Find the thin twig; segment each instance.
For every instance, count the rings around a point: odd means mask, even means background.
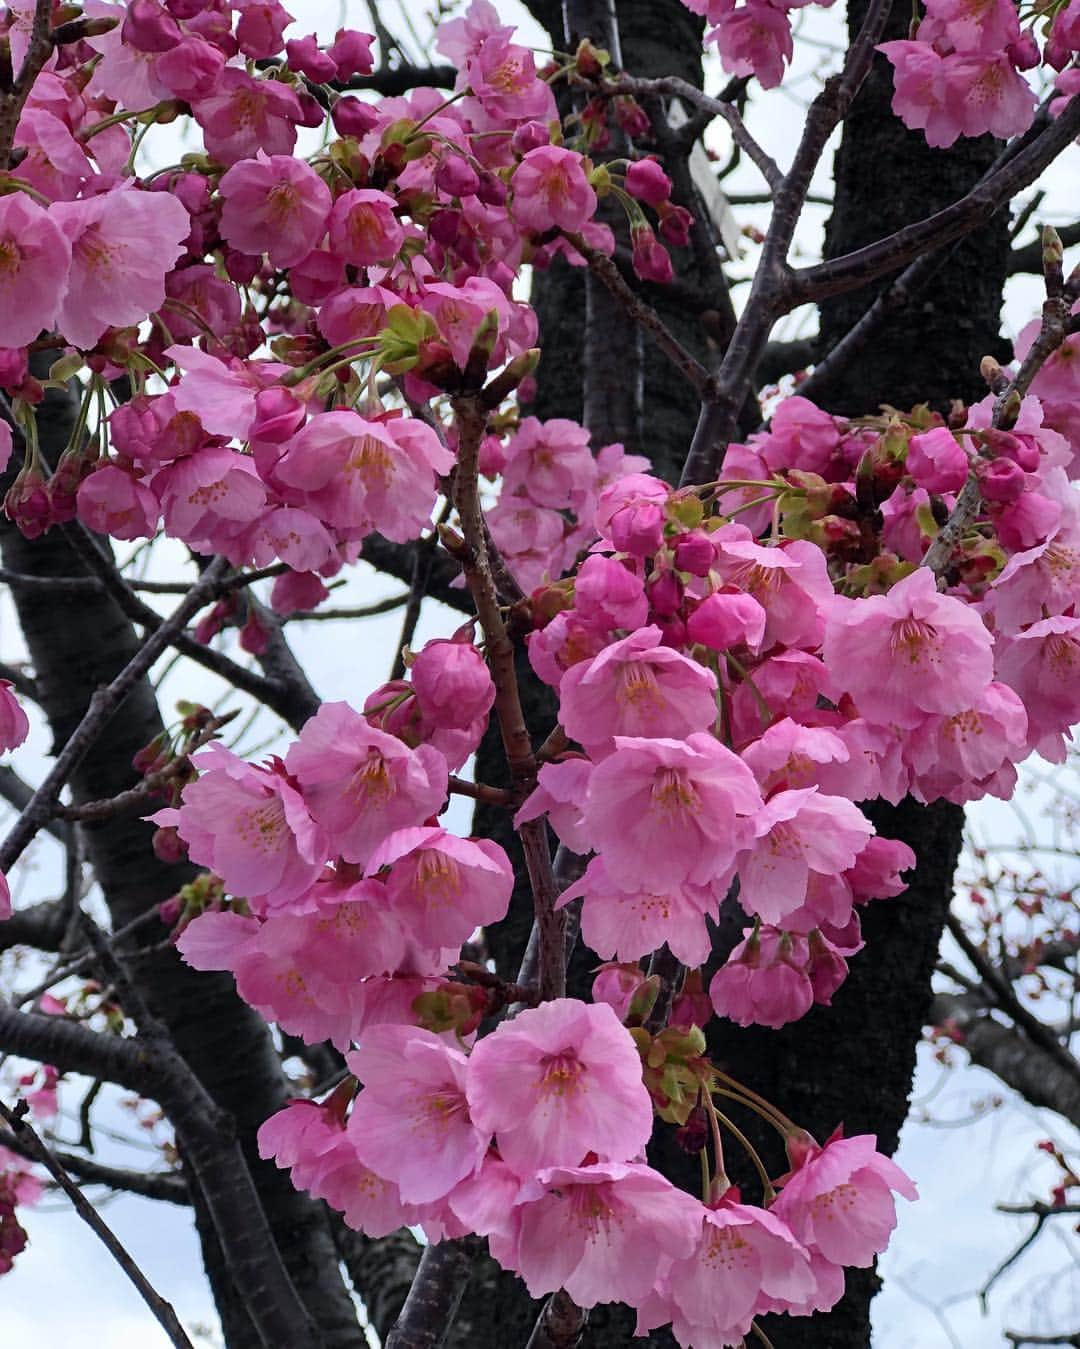
[[[225,558],[217,558],[167,620],[162,620],[133,658],[108,685],[95,691],[86,712],[57,757],[53,767],[36,791],[0,847],[0,871],[7,872],[52,813],[60,793],[70,776],[130,692],[195,613],[202,607],[227,565]]]
[[[40,1164],[48,1170],[59,1187],[66,1193],[77,1213],[95,1233],[132,1283],[161,1326],[169,1340],[178,1349],[194,1349],[172,1306],[157,1293],[126,1249],[72,1180],[58,1160],[25,1119],[26,1103],[22,1102],[13,1110],[0,1100],[0,1114],[15,1136]]]

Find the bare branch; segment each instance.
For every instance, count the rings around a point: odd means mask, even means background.
[[[0,848],[0,870],[7,872],[37,832],[47,821],[69,776],[95,741],[128,694],[193,615],[204,605],[209,594],[227,565],[223,557],[215,560],[166,621],[162,620],[135,656],[107,687],[96,691],[84,716],[58,756],[52,768],[23,811]]]
[[[126,1274],[158,1321],[171,1343],[179,1349],[194,1349],[171,1305],[157,1293],[120,1241],[70,1178],[58,1159],[43,1142],[24,1117],[26,1106],[11,1110],[0,1100],[0,1114],[21,1144],[53,1177],[58,1186],[67,1194],[78,1214],[95,1233]]]

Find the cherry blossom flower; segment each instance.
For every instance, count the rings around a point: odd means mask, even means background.
[[[489,839],[462,840],[437,827],[402,828],[387,837],[373,852],[366,866],[372,875],[384,867],[391,868],[385,879],[389,902],[405,929],[422,945],[437,947],[459,947],[476,928],[505,918],[513,885],[513,870],[501,847]]]
[[[176,826],[194,862],[208,867],[221,877],[229,892],[264,910],[286,908],[312,884],[327,854],[325,837],[278,760],[264,769],[248,764],[215,741],[191,761],[201,772],[197,779],[184,788],[181,807],[157,812],[155,823]]]
[[[701,1204],[648,1166],[601,1163],[578,1167],[560,1166],[544,1169],[524,1188],[511,1215],[512,1233],[492,1236],[492,1251],[501,1264],[519,1272],[533,1298],[563,1287],[578,1306],[591,1307],[599,1302],[620,1301],[636,1306],[648,1296],[663,1259],[687,1257],[698,1240]]]
[[[439,810],[446,796],[447,776],[445,761],[437,751],[423,744],[413,751],[395,737],[377,729],[345,702],[324,703],[304,727],[285,758],[287,769],[296,779],[308,809],[327,833],[334,849],[348,861],[365,866],[385,838],[395,830],[415,827]]]
[[[24,193],[14,192],[0,198],[0,346],[21,347],[37,338],[40,332],[53,328],[67,287],[71,260],[71,246],[57,219]]]
[[[595,767],[590,782],[583,826],[602,856],[612,881],[629,889],[644,887],[660,889],[685,882],[707,886],[726,874],[741,844],[748,839],[748,818],[761,809],[761,799],[752,774],[739,758],[706,733],[694,733],[684,741],[615,737],[615,751]]]
[[[770,1211],[786,1223],[799,1241],[836,1265],[863,1267],[871,1266],[874,1255],[884,1250],[896,1222],[894,1191],[912,1201],[918,1195],[914,1184],[896,1164],[876,1151],[876,1138],[870,1134],[831,1140],[791,1173]]]
[[[285,155],[267,156],[261,152],[255,158],[235,163],[221,179],[220,190],[224,203],[221,219],[221,236],[233,247],[250,254],[266,253],[275,267],[290,267],[305,258],[320,241],[325,232],[331,205],[330,191],[312,168],[304,162]]]
[[[973,705],[993,676],[992,638],[975,613],[956,597],[938,594],[932,573],[920,568],[896,584],[887,594],[853,601],[837,598],[830,612],[823,647],[824,660],[836,683],[850,694],[866,717],[903,726],[917,725],[925,712],[954,713]],[[881,680],[879,670],[887,667],[893,672],[888,680]]]
[[[611,645],[592,660],[579,662],[566,672],[560,686],[560,719],[568,735],[585,746],[594,757],[609,747],[614,736],[650,736],[677,740],[693,732],[710,730],[717,717],[715,676],[702,666],[661,643],[661,630],[652,624]]]
[[[607,1160],[624,1161],[637,1155],[652,1131],[652,1105],[641,1079],[641,1068],[635,1044],[607,1004],[587,1004],[571,999],[557,999],[526,1010],[477,1043],[470,1058],[467,1091],[471,1115],[477,1126],[494,1132],[501,1157],[523,1178],[545,1166],[576,1166],[590,1151]]]
[[[491,1136],[477,1128],[471,1120],[465,1092],[467,1057],[432,1034],[419,1028],[387,1025],[366,1030],[361,1047],[347,1056],[349,1067],[365,1086],[354,1105],[347,1128],[358,1158],[383,1178],[395,1182],[405,1202],[421,1204],[439,1199],[479,1169]]]

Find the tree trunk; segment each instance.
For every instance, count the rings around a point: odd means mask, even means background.
[[[258,1126],[285,1103],[287,1087],[268,1027],[261,1016],[236,996],[231,975],[194,972],[168,947],[130,960],[130,974],[137,989],[170,1031],[177,1047],[218,1104],[232,1116],[281,1255],[303,1301],[322,1329],[328,1349],[362,1349],[366,1343],[340,1275],[325,1207],[292,1188],[286,1174],[258,1158],[254,1139]],[[103,593],[51,594],[13,583],[13,599],[34,668],[42,707],[59,749],[84,714],[95,688],[108,683],[139,649],[137,635],[112,598]],[[81,827],[88,856],[116,929],[152,909],[195,875],[190,864],[168,866],[157,860],[150,846],[152,827],[134,815],[121,815]],[[95,747],[70,778],[74,803],[108,798],[137,784],[132,757],[162,730],[162,720],[150,681],[138,683]],[[72,576],[84,573],[76,553],[58,528],[29,541],[4,519],[0,521],[0,543],[4,565],[15,573],[37,576]],[[235,1294],[216,1239],[196,1195],[196,1216],[207,1271],[226,1333],[228,1349],[254,1349],[260,1342]],[[53,463],[70,432],[74,410],[71,398],[51,390],[37,416],[44,456]],[[139,931],[138,942],[152,948],[167,936],[164,928],[152,925]]]

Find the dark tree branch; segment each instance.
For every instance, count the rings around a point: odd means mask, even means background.
[[[179,1349],[194,1349],[170,1304],[157,1293],[123,1245],[70,1178],[58,1159],[42,1141],[23,1116],[26,1108],[11,1110],[0,1100],[0,1115],[25,1149],[49,1171],[57,1185],[67,1194],[78,1214],[95,1233],[128,1277],[165,1332],[171,1343]]]
[[[739,413],[750,390],[756,368],[775,319],[796,306],[787,255],[814,173],[831,133],[844,117],[868,72],[890,10],[890,0],[872,0],[860,30],[848,50],[842,73],[829,79],[811,106],[792,166],[774,191],[774,209],[749,296],[723,360],[712,396],[703,402],[699,420],[682,473],[683,484],[700,484],[712,480],[724,448],[735,435]]]
[[[953,204],[864,247],[792,273],[787,300],[791,308],[860,287],[915,260],[928,249],[940,249],[984,223],[1023,188],[1028,186],[1080,134],[1080,98],[1074,96],[1065,108],[1035,139]]]
[[[8,871],[38,830],[46,823],[69,776],[100,735],[124,700],[191,617],[202,607],[227,564],[221,557],[215,560],[167,620],[162,620],[134,657],[105,688],[96,691],[84,716],[57,757],[52,768],[35,792],[0,848],[0,871]]]
[[[191,1201],[187,1184],[180,1172],[152,1172],[107,1166],[81,1155],[53,1148],[53,1154],[68,1173],[86,1185],[102,1185],[113,1191],[129,1193],[182,1206],[189,1206]],[[0,1145],[30,1160],[38,1160],[37,1155],[14,1134],[0,1134]]]
[[[944,1028],[968,1054],[973,1063],[989,1071],[1034,1106],[1049,1108],[1080,1128],[1080,1089],[1074,1075],[1060,1068],[1057,1061],[1035,1046],[1019,1029],[1005,1025],[987,1013],[978,999],[975,1007],[967,995],[938,994],[934,997],[928,1015],[928,1024]]]
[[[1041,275],[1043,270],[1041,239],[1037,239],[1028,244],[1012,250],[1008,263],[1008,274],[1031,273]],[[1064,246],[1069,247],[1080,243],[1080,222],[1058,227],[1057,232]]]

